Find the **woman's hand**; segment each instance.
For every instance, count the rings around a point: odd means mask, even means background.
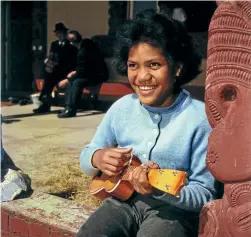
[[[134,187],[135,191],[143,195],[149,194],[152,193],[153,189],[148,180],[148,176],[147,176],[149,167],[150,168],[155,169],[159,168],[158,165],[150,161],[148,161],[148,163],[137,167],[130,173],[129,180],[133,187]]]
[[[112,148],[108,149],[104,149],[98,150],[94,153],[92,160],[92,162],[93,166],[100,170],[103,173],[110,177],[112,176],[116,176],[120,174],[125,166],[127,165],[131,157],[131,154],[132,148]]]

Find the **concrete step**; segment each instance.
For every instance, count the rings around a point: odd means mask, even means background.
[[[2,236],[21,237],[57,237],[62,236],[66,237],[75,236],[80,227],[87,219],[94,210],[87,206],[78,204],[73,201],[47,194],[38,192],[35,192],[29,197],[4,203],[1,203],[1,226]]]

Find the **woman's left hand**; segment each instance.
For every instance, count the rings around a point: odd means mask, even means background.
[[[150,168],[154,169],[159,168],[158,165],[150,161],[147,161],[149,162],[145,165],[139,166],[136,168],[130,173],[129,180],[133,187],[134,187],[135,191],[143,195],[149,194],[152,193],[152,187],[149,182],[148,179],[147,175],[148,173],[148,169]]]

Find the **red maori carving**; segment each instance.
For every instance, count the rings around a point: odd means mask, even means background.
[[[251,237],[251,1],[223,1],[218,3],[218,6],[211,20],[209,28],[207,68],[206,87],[205,99],[207,116],[212,127],[212,131],[209,138],[208,150],[206,162],[208,168],[215,178],[224,184],[224,193],[223,198],[211,202],[204,206],[200,215],[200,220],[199,237]]]

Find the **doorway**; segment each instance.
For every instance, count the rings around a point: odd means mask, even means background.
[[[2,60],[1,64],[2,68],[1,78],[2,92],[10,92],[8,91],[22,92],[31,91],[34,78],[37,76],[37,68],[43,63],[44,55],[46,52],[47,12],[45,1],[40,4],[40,2],[26,1],[7,1],[1,2],[2,16],[1,32],[2,34],[1,40],[2,50]],[[34,51],[34,43],[39,46],[39,52]],[[39,64],[37,59],[37,58],[39,58]],[[36,66],[34,69],[34,62]]]
[[[5,91],[22,91],[31,89],[32,81],[32,47],[31,49],[32,39],[31,35],[32,33],[32,2],[22,2],[13,1],[9,2],[3,2],[5,3],[2,9],[6,12],[5,27],[5,39],[6,37],[5,46],[5,51],[6,55],[5,60],[5,87]]]

